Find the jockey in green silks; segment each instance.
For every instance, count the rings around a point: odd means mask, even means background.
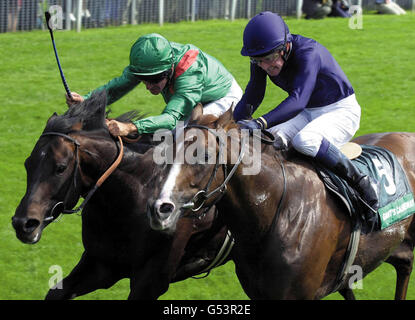
[[[140,82],[144,83],[147,89],[154,95],[162,94],[166,106],[160,115],[152,116],[129,123],[123,123],[113,120],[106,123],[114,136],[123,136],[133,133],[152,133],[159,129],[174,129],[178,121],[184,121],[189,118],[193,109],[200,101],[204,106],[204,114],[213,114],[218,116],[225,112],[232,104],[236,105],[242,95],[242,91],[233,77],[219,61],[192,45],[170,42],[161,35],[153,33],[140,37],[133,45],[130,52],[130,64],[124,70],[121,76],[111,80],[106,84],[83,96],[72,91],[73,100],[66,96],[68,106],[81,102],[91,96],[92,92],[105,89],[107,93],[107,103],[112,104],[137,86]]]

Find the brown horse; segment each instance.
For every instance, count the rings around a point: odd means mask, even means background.
[[[185,153],[189,148],[206,151],[205,158],[218,159],[226,153],[225,163],[221,170],[220,163],[191,165],[177,160],[160,175],[163,182],[149,201],[152,228],[165,231],[174,230],[179,217],[188,215],[191,208],[209,205],[215,201],[221,216],[235,238],[233,258],[239,280],[247,295],[253,299],[319,299],[337,290],[347,298],[354,299],[349,282],[355,274],[349,273],[341,284],[337,283],[338,274],[342,267],[352,228],[351,219],[344,206],[327,190],[308,159],[295,152],[277,150],[271,145],[261,145],[260,172],[252,175],[244,174],[244,170],[253,163],[243,161],[244,136],[233,120],[231,112],[227,112],[215,122],[202,115],[202,109],[196,107],[188,127],[184,129],[184,135],[194,129],[202,132],[202,138],[185,139],[184,143],[176,143],[176,149]],[[354,265],[360,268],[364,277],[385,261],[392,264],[398,273],[395,299],[405,299],[413,260],[414,236],[414,221],[412,216],[383,230],[361,235]],[[415,190],[415,133],[383,133],[363,136],[356,139],[356,143],[382,146],[393,152],[407,174],[412,190]],[[245,156],[255,154],[254,146],[249,145]],[[217,133],[219,129],[226,131],[225,138]],[[239,154],[236,160],[230,155]],[[217,141],[213,146],[207,141]]]
[[[118,167],[93,195],[85,205],[82,215],[82,237],[85,250],[78,264],[67,277],[63,279],[62,289],[53,289],[48,292],[47,299],[67,299],[82,295],[100,288],[108,288],[122,278],[130,278],[130,292],[129,299],[155,299],[166,291],[170,282],[187,278],[198,273],[208,266],[221,246],[225,237],[226,230],[215,217],[215,209],[210,210],[202,219],[181,219],[179,228],[184,231],[167,237],[150,229],[146,212],[147,195],[151,189],[151,182],[158,169],[152,158],[152,143],[139,143],[126,145],[123,158]],[[73,208],[81,196],[85,197],[103,173],[114,162],[119,152],[120,146],[109,133],[105,123],[106,93],[95,95],[81,104],[72,107],[62,116],[54,115],[49,119],[43,133],[25,163],[27,174],[27,190],[17,209],[12,221],[18,239],[25,243],[35,243],[40,240],[43,229],[55,219],[63,209],[67,210]],[[117,120],[127,120],[128,116],[122,117]]]

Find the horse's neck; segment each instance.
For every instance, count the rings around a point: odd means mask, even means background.
[[[98,138],[94,136],[83,135],[77,138],[80,143],[79,152],[80,150],[80,165],[83,176],[87,178],[87,180],[97,180],[100,176],[112,163],[115,159],[117,155],[118,151],[115,143],[106,137]]]
[[[302,205],[303,198],[300,191],[312,172],[311,168],[294,152],[283,152],[267,147],[261,155],[260,169],[258,173],[250,175],[243,172],[248,168],[243,163],[229,182],[226,207],[228,208],[225,214],[228,218],[227,222],[231,228],[247,241],[261,241],[264,236],[268,234],[277,222],[281,224],[278,228],[278,232],[285,232],[284,230],[295,226],[294,224],[298,222],[297,215]],[[287,211],[287,203],[291,203]],[[249,225],[249,231],[245,227]]]
[[[233,176],[229,181],[223,207],[225,219],[229,227],[247,242],[251,242],[260,241],[261,238],[267,231],[272,222],[276,209],[275,205],[279,200],[283,192],[283,179],[279,162],[275,159],[271,162],[272,156],[266,154],[266,159],[262,158],[260,163],[259,172],[254,172],[252,166],[259,163],[247,165],[242,162]],[[249,226],[248,231],[246,226]]]
[[[93,132],[87,132],[77,138],[80,142],[81,147],[80,148],[81,153],[84,164],[93,165],[97,170],[101,170],[107,167],[113,163],[119,154],[120,148],[118,141],[111,138],[109,136]],[[123,143],[124,155],[120,167],[134,161],[138,162],[142,156],[151,146],[144,144],[145,145],[137,144],[129,144]]]
[[[80,142],[80,165],[84,183],[84,187],[88,188],[92,187],[95,183],[107,170],[116,160],[120,152],[120,145],[109,137],[97,135],[93,133],[83,135],[78,138]],[[116,170],[111,174],[107,180],[112,180],[115,178],[121,180],[129,178],[130,180],[134,179],[140,181],[148,179],[148,173],[152,172],[151,154],[151,150],[147,150],[143,155],[141,150],[150,149],[146,146],[124,144],[124,151],[122,159]]]

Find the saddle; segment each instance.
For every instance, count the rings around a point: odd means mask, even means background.
[[[368,233],[374,230],[382,230],[412,215],[415,211],[415,206],[413,194],[406,175],[401,166],[394,155],[386,149],[376,146],[364,145],[360,146],[354,143],[349,143],[340,150],[352,160],[355,166],[363,173],[372,177],[378,184],[379,206],[377,213],[377,222],[374,226],[372,222],[367,221],[366,217],[365,210],[369,210],[359,199],[357,192],[349,186],[347,182],[333,173],[329,170],[320,166],[315,162],[313,162],[315,169],[325,185],[325,187],[341,201],[347,209],[352,221],[352,231],[342,267],[337,276],[332,292],[336,291],[343,286],[357,253],[361,233]]]
[[[360,146],[354,143],[349,143],[342,150],[352,161],[354,164],[363,174],[371,176],[378,183],[379,205],[377,221],[376,225],[374,226],[375,230],[382,230],[412,215],[415,211],[415,204],[412,191],[405,173],[394,155],[389,151],[381,147],[365,145]],[[354,219],[359,219],[362,224],[362,232],[369,232],[373,228],[367,220],[365,212],[367,209],[361,202],[356,191],[349,186],[347,182],[333,173],[329,170],[314,163],[317,172],[327,188],[331,192],[344,203],[350,215]]]

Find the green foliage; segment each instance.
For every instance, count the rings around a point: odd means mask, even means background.
[[[0,171],[1,175],[0,194],[0,299],[43,299],[48,289],[49,269],[53,264],[62,266],[64,275],[68,274],[77,263],[83,251],[81,236],[81,220],[79,216],[65,216],[60,222],[52,224],[45,230],[39,243],[32,246],[20,243],[16,238],[10,222],[14,211],[25,191],[26,176],[23,164],[53,112],[63,113],[66,109],[64,94],[49,36],[46,31],[0,34],[0,104]],[[327,47],[339,62],[354,86],[358,100],[362,107],[362,121],[358,135],[374,132],[395,131],[412,131],[415,126],[415,67],[413,60],[415,29],[414,14],[403,16],[364,15],[362,30],[349,30],[347,19],[328,19],[316,21],[287,19],[291,32],[314,38]],[[160,33],[170,40],[182,43],[192,43],[218,59],[231,71],[243,89],[249,78],[249,59],[240,56],[243,29],[247,20],[233,21],[200,21],[193,23],[166,24],[162,27],[151,25],[128,26],[113,28],[86,30],[78,34],[74,32],[55,32],[55,39],[64,71],[71,90],[84,94],[120,74],[127,64],[130,47],[140,35],[152,32]],[[247,299],[237,280],[232,262],[211,272],[210,276],[202,280],[191,279],[172,285],[162,299]],[[359,299],[393,299],[396,277],[393,268],[387,265],[381,267],[363,280],[363,290],[355,290]],[[143,86],[139,86],[127,96],[111,106],[114,116],[133,109],[140,109],[151,114],[159,114],[164,107],[162,98],[149,95]],[[123,280],[108,290],[99,290],[79,299],[124,299],[128,296],[129,286],[128,280]],[[287,94],[270,84],[263,104],[255,114],[259,115],[278,104]],[[415,298],[415,289],[411,280],[408,295],[409,300]],[[340,294],[333,294],[327,299],[340,299]]]

